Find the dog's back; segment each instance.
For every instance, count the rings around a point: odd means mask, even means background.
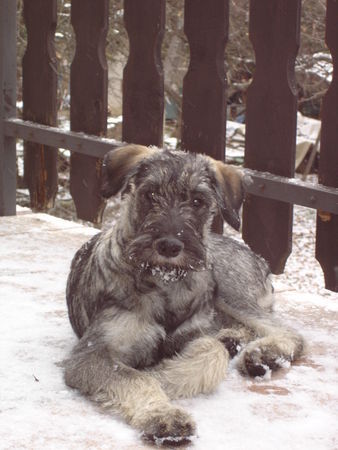
[[[95,303],[96,295],[92,296],[93,283],[90,274],[93,271],[90,269],[92,256],[95,258],[95,252],[94,248],[101,237],[101,233],[98,233],[82,246],[76,253],[72,261],[66,289],[66,297],[69,317],[73,330],[79,338],[83,335],[97,309],[97,305]],[[93,278],[97,275],[93,273]]]

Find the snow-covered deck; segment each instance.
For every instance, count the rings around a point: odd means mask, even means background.
[[[1,309],[0,424],[0,449],[66,449],[145,449],[136,432],[117,418],[104,414],[94,405],[64,385],[61,362],[76,340],[68,321],[64,294],[66,279],[71,259],[77,248],[97,230],[49,216],[20,210],[17,216],[0,218],[0,305]],[[326,297],[316,294],[296,291],[276,280],[277,291],[283,291],[283,296],[276,308],[286,321],[301,331],[308,341],[308,354],[289,370],[283,370],[271,379],[253,380],[241,377],[232,364],[227,378],[213,395],[178,402],[192,413],[198,425],[198,437],[193,445],[200,450],[232,449],[333,450],[338,448],[338,296],[332,294]]]

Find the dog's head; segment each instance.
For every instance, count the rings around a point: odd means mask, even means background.
[[[240,172],[232,167],[206,156],[178,151],[162,150],[135,145],[130,145],[108,152],[104,160],[102,174],[102,195],[107,198],[121,191],[126,207],[126,215],[128,223],[128,236],[125,236],[125,255],[132,264],[166,281],[172,281],[182,278],[189,270],[200,270],[206,267],[206,256],[205,239],[210,229],[213,217],[218,213],[233,227],[238,230],[240,225],[239,210],[243,200],[242,178]]]

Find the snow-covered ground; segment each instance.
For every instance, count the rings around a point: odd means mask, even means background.
[[[66,279],[71,259],[76,249],[97,231],[91,228],[45,215],[20,210],[18,216],[0,218],[0,312],[1,316],[0,389],[0,449],[64,450],[103,449],[144,449],[137,433],[118,418],[103,413],[93,404],[64,385],[61,363],[76,340],[68,321],[64,294]],[[333,450],[338,448],[338,319],[338,295],[323,290],[321,270],[313,257],[313,227],[308,225],[313,218],[312,211],[301,209],[301,218],[296,219],[294,253],[288,263],[285,276],[276,277],[275,284],[282,297],[277,303],[277,312],[289,324],[301,331],[308,341],[308,353],[293,367],[265,380],[252,380],[241,377],[232,363],[228,376],[213,395],[178,402],[192,413],[198,425],[198,436],[193,444],[195,449],[268,450]],[[302,224],[303,218],[308,223],[305,230]]]

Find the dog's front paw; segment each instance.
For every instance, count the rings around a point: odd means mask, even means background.
[[[272,371],[275,371],[281,368],[289,368],[292,361],[300,356],[303,350],[303,341],[281,339],[273,338],[263,338],[255,342],[252,342],[242,353],[238,362],[239,368],[243,373],[253,377],[265,377],[270,375]]]
[[[177,408],[173,408],[165,411],[159,411],[149,416],[145,422],[141,436],[144,441],[154,443],[155,445],[159,445],[175,447],[189,444],[195,435],[196,427],[194,422],[190,416],[183,410]]]

